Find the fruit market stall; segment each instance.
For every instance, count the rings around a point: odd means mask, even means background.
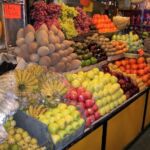
[[[16,45],[10,54],[3,54],[0,60],[2,71],[0,78],[0,150],[20,150],[31,150],[61,150],[65,149],[76,150],[86,149],[103,150],[120,150],[125,148],[150,125],[150,96],[149,92],[150,86],[150,66],[142,38],[137,34],[132,31],[127,34],[120,32],[121,28],[107,15],[103,14],[96,14],[89,16],[80,6],[72,7],[62,3],[48,3],[40,0],[33,3],[30,11],[31,23],[19,29],[16,35]],[[127,19],[127,26],[129,23],[129,18],[123,18],[123,21]],[[11,65],[6,68],[5,65]],[[146,39],[145,43],[149,43]]]

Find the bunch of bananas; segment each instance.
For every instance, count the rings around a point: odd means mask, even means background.
[[[37,120],[39,116],[45,113],[48,109],[49,108],[47,108],[43,105],[39,105],[33,106],[31,104],[26,112],[28,115],[34,118],[37,118]]]
[[[36,64],[29,64],[26,69],[30,74],[31,72],[34,76],[38,77],[42,75],[45,71],[44,67],[41,66]]]
[[[35,92],[38,88],[38,81],[37,79],[32,72],[28,72],[27,70],[15,70],[15,74],[17,85],[17,93],[22,96],[25,96],[30,93]]]
[[[56,80],[52,79],[54,80],[49,80],[46,82],[42,84],[41,91],[42,96],[43,96],[48,104],[53,103],[58,102],[61,97],[64,96],[64,95],[67,91],[67,89],[64,84],[60,81],[58,80]]]

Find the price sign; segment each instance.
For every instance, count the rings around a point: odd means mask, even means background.
[[[21,19],[21,5],[19,4],[4,4],[4,15],[6,19]]]

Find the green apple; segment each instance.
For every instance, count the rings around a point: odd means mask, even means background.
[[[98,93],[99,99],[102,98],[103,98],[104,94],[103,96],[103,91],[100,90]]]
[[[56,134],[57,134],[58,130],[59,132],[59,127],[57,123],[51,123],[50,125],[49,123],[48,130],[51,132],[49,133]]]
[[[110,78],[111,82],[112,83],[117,83],[118,79],[114,76],[113,76]]]
[[[58,133],[61,139],[64,139],[67,134],[65,130],[60,130],[59,133]]]
[[[85,73],[83,71],[79,71],[78,73],[78,77],[79,75],[84,76]]]
[[[99,99],[99,94],[96,92],[94,92],[93,95],[94,99],[97,99],[95,100]]]
[[[105,107],[102,107],[99,111],[100,115],[102,116],[106,114],[106,112]]]
[[[57,108],[62,111],[63,109],[64,111],[67,107],[67,105],[63,103],[60,103]]]
[[[73,74],[67,74],[66,77],[69,82],[72,82],[74,79],[72,75]]]
[[[58,108],[54,108],[52,111],[52,115],[53,113],[55,115],[60,113],[60,110]]]
[[[112,111],[115,107],[114,102],[111,102],[110,104],[110,108]]]
[[[76,88],[80,87],[81,83],[80,81],[76,79],[77,80],[74,80],[71,82],[72,86]]]
[[[97,106],[101,108],[103,105],[103,101],[98,99],[96,102]]]
[[[72,112],[76,111],[76,107],[72,105],[70,105],[70,107],[69,105],[67,109],[71,112]]]
[[[126,96],[124,94],[121,98],[123,102],[126,101]]]
[[[48,117],[52,116],[53,115],[52,111],[47,111],[44,115]]]
[[[81,127],[84,123],[85,122],[83,118],[80,118],[78,121],[79,126]]]
[[[73,129],[72,124],[68,125],[67,125],[65,129],[66,133],[69,134],[73,133],[74,130]]]
[[[93,71],[89,71],[87,72],[87,76],[89,79],[93,79],[94,77],[94,72]]]
[[[65,124],[66,126],[65,119],[61,119],[56,122],[60,129],[63,129],[61,130],[65,129]]]
[[[58,114],[57,115],[56,113],[55,118],[56,121],[61,119],[62,117],[62,115]]]
[[[64,116],[68,115],[69,113],[70,115],[70,110],[67,109],[63,111],[62,114]]]
[[[117,100],[115,101],[114,102],[115,107],[117,107],[119,104]]]
[[[39,120],[41,121],[41,122],[47,125],[49,124],[49,119],[45,118]]]
[[[55,117],[50,117],[49,122],[50,124],[55,122],[56,121]]]
[[[74,111],[71,115],[71,116],[74,120],[79,119],[81,115],[80,112],[76,110],[77,111]]]
[[[103,94],[103,96],[107,96],[109,94],[108,89],[104,87]]]
[[[55,144],[59,142],[61,139],[61,137],[57,134],[53,134],[52,137],[52,139]]]
[[[72,124],[71,125],[73,130],[74,130],[78,129],[80,125],[79,124],[78,122],[72,122]]]
[[[112,108],[108,105],[105,106],[106,113],[109,113],[111,109]]]
[[[72,116],[68,115],[67,115],[64,117],[66,124],[70,124],[74,119]]]
[[[112,88],[113,92],[114,92],[120,89],[120,84],[116,83],[112,85]]]
[[[106,99],[107,103],[110,103],[112,100],[112,96],[108,95],[107,94]]]
[[[123,103],[122,99],[120,97],[118,100],[119,105]]]
[[[82,87],[87,88],[89,84],[89,82],[88,81],[84,81],[82,84]]]
[[[99,69],[97,68],[93,68],[92,70],[96,76],[97,75],[99,74]]]
[[[104,72],[100,71],[98,75],[101,77],[105,76],[104,75]]]
[[[102,106],[105,106],[107,104],[107,100],[106,97],[104,97],[100,100],[102,101]]]

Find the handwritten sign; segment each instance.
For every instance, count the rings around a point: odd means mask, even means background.
[[[6,19],[21,19],[21,5],[17,4],[4,4],[4,15]]]

